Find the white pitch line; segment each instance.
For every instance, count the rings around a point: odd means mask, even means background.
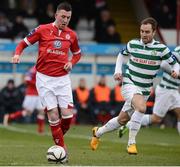
[[[30,134],[32,134],[40,136],[37,132],[24,129],[21,129],[17,127],[11,126],[6,126],[0,125],[0,128],[3,128],[11,131],[23,133]],[[71,134],[67,134],[67,137],[73,138],[84,139],[90,140],[91,138],[91,136],[81,135]],[[123,140],[119,141],[121,140],[115,139],[111,140],[107,139],[103,139],[101,140],[106,141],[114,143],[127,143],[127,141]],[[166,142],[162,142],[158,143],[148,143],[151,144],[163,146],[168,146],[166,147],[173,146],[174,146],[174,144],[164,143]],[[43,135],[47,136],[51,136],[51,134],[50,133],[46,133],[42,135],[43,137]],[[145,144],[144,142],[143,144]]]

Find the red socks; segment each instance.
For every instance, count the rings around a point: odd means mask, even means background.
[[[43,118],[39,118],[37,117],[38,131],[38,133],[43,133],[44,132],[45,124],[45,119]]]
[[[69,130],[72,119],[72,117],[70,118],[63,119],[62,117],[60,124],[61,130],[62,128],[63,135]]]
[[[9,121],[14,120],[23,116],[22,111],[16,111],[16,112],[9,114],[9,118],[8,119]]]
[[[64,139],[62,129],[61,129],[59,120],[56,122],[50,122],[50,126],[54,142],[56,143],[54,144],[64,147]]]

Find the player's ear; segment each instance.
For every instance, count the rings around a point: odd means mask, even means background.
[[[56,20],[57,16],[57,11],[54,16]]]

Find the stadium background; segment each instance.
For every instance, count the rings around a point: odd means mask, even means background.
[[[139,37],[139,26],[140,20],[148,16],[153,16],[159,21],[159,30],[155,39],[165,42],[172,50],[179,42],[179,38],[177,37],[180,21],[177,17],[178,1],[174,0],[170,1],[164,0],[152,1],[146,0],[137,2],[134,0],[123,1],[111,0],[89,0],[87,3],[82,0],[69,0],[73,7],[73,15],[70,25],[78,34],[83,54],[84,55],[79,64],[73,69],[71,77],[73,82],[73,87],[76,87],[80,77],[84,77],[88,82],[88,87],[92,87],[97,82],[100,75],[107,75],[108,82],[109,86],[113,87],[115,83],[112,77],[117,54],[124,46],[125,43],[131,39]],[[40,24],[50,22],[54,20],[53,14],[54,14],[56,7],[61,1],[56,0],[52,1],[48,0],[43,1],[29,0],[9,0],[7,1],[3,0],[0,9],[0,18],[5,22],[1,21],[0,48],[0,69],[1,79],[0,88],[3,88],[9,78],[13,78],[18,86],[22,81],[22,74],[35,62],[37,55],[37,46],[28,47],[22,57],[22,63],[16,66],[9,63],[17,42],[25,35],[25,30],[13,29],[18,16],[22,16],[22,24],[27,28],[29,33],[34,28]],[[107,40],[97,38],[97,25],[100,24],[98,16],[102,10],[107,9],[110,14],[110,22],[115,25],[116,30],[120,37],[120,42],[118,42],[114,45],[111,39]],[[15,30],[20,31],[19,33],[14,33]],[[103,28],[101,34],[105,33]]]
[[[73,5],[73,13],[72,20],[70,25],[78,34],[82,51],[84,56],[73,70],[71,76],[73,89],[77,86],[79,79],[82,77],[87,80],[87,87],[92,88],[103,74],[107,77],[107,83],[112,89],[116,84],[112,77],[114,70],[117,53],[124,47],[126,42],[133,38],[139,37],[139,27],[141,19],[150,16],[155,17],[159,24],[159,30],[155,38],[165,43],[173,50],[180,43],[179,38],[180,20],[179,16],[180,0],[87,0],[67,0]],[[180,166],[180,161],[179,157],[180,153],[180,143],[179,136],[175,128],[166,128],[165,131],[155,127],[149,128],[142,128],[141,132],[138,136],[138,145],[140,154],[135,157],[130,156],[125,152],[128,135],[121,139],[118,138],[116,132],[103,136],[101,148],[96,152],[92,152],[89,148],[89,142],[92,125],[88,126],[81,126],[77,125],[72,127],[65,138],[70,154],[70,162],[68,165],[87,165],[120,166],[139,165],[144,166],[148,165],[173,166]],[[40,24],[47,23],[54,20],[53,13],[61,0],[0,0],[0,7],[0,90],[3,89],[9,79],[14,79],[16,86],[21,85],[23,75],[35,62],[37,55],[37,45],[27,48],[23,54],[20,65],[13,65],[10,63],[16,44],[26,34]],[[50,133],[47,126],[45,134],[41,136],[36,133],[36,125],[28,124],[15,124],[11,126],[5,127],[0,124],[0,166],[10,166],[14,165],[19,166],[33,166],[48,165],[45,156],[46,150],[53,144]],[[107,9],[111,16],[111,24],[115,25],[116,30],[121,38],[119,42],[116,37],[102,39],[97,38],[96,33],[98,27],[96,23],[100,24],[98,15],[102,9]],[[14,28],[16,17],[20,15],[21,25]],[[171,115],[169,119],[169,124],[174,126],[176,121]],[[157,84],[162,74],[160,70],[155,83]],[[3,111],[0,109],[0,123],[2,123],[3,115]],[[22,28],[22,23],[27,28]],[[102,33],[106,33],[103,28]],[[49,12],[47,13],[47,7]],[[127,67],[124,65],[124,69]]]

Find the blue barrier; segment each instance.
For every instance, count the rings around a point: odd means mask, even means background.
[[[121,49],[125,47],[125,45],[123,44],[98,44],[95,43],[91,44],[80,44],[81,49],[84,54],[96,54],[100,56],[104,56],[109,55],[116,56]],[[0,43],[0,51],[14,51],[17,44],[12,42],[10,43]],[[38,46],[36,43],[35,45],[30,46],[24,50],[26,51],[24,52],[37,52],[38,50]],[[172,50],[174,50],[175,46],[170,46],[168,47]]]

